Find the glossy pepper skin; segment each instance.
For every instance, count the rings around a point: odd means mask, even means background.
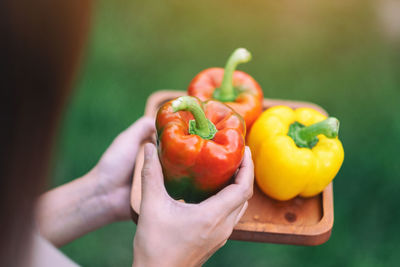
[[[206,102],[202,102],[196,98],[188,96],[184,96],[168,102],[159,109],[156,119],[157,138],[159,157],[162,165],[166,188],[171,197],[178,199],[183,199],[187,202],[196,203],[202,201],[228,184],[239,166],[243,156],[245,145],[244,137],[246,129],[243,119],[229,107],[220,102],[212,100]]]
[[[299,195],[303,197],[310,197],[319,194],[333,179],[341,167],[344,157],[344,152],[341,142],[337,137],[339,126],[338,120],[332,117],[328,118],[312,108],[301,108],[294,110],[285,106],[276,106],[265,111],[254,124],[248,136],[248,143],[252,152],[255,168],[256,181],[262,191],[271,197],[278,200],[289,200]]]
[[[262,111],[263,92],[260,86],[251,76],[244,72],[240,71],[234,71],[239,63],[247,62],[251,59],[251,55],[245,48],[239,48],[232,54],[227,63],[225,69],[221,68],[209,68],[196,75],[189,85],[188,90],[188,95],[197,97],[203,101],[210,99],[214,99],[223,102],[232,108],[243,117],[246,123],[247,129],[249,129],[253,123],[261,113]]]

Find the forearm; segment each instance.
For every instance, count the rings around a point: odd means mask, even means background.
[[[85,234],[103,226],[113,221],[112,210],[105,200],[106,197],[96,181],[94,170],[86,175],[62,186],[56,188],[42,195],[39,199],[37,205],[36,217],[39,230],[42,235],[56,246],[61,246]]]

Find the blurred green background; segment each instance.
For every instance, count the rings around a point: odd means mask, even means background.
[[[192,78],[202,69],[213,66],[223,66],[229,54],[237,47],[246,47],[253,53],[253,60],[239,68],[249,73],[261,84],[266,97],[312,101],[319,104],[342,121],[340,136],[346,152],[345,161],[334,183],[335,221],[331,238],[327,243],[316,247],[307,247],[230,241],[209,260],[205,266],[393,266],[400,264],[400,213],[398,207],[400,200],[400,121],[399,117],[400,83],[400,8],[397,0],[281,1],[240,0],[166,1],[99,0],[95,4],[92,29],[85,59],[76,85],[76,89],[65,115],[54,165],[53,186],[60,185],[84,174],[94,165],[115,136],[143,114],[146,99],[151,93],[161,89],[185,89]],[[132,261],[132,242],[136,226],[131,221],[111,225],[90,234],[62,248],[65,253],[83,266],[129,266]]]

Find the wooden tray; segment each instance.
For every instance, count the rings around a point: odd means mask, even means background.
[[[253,197],[249,200],[249,204],[246,212],[234,229],[230,239],[237,240],[302,245],[318,245],[327,241],[330,237],[333,224],[333,192],[332,183],[321,193],[317,196],[310,198],[302,198],[298,197],[289,201],[277,201],[270,198],[261,192],[255,183]],[[140,213],[141,191],[141,171],[143,164],[143,146],[139,152],[134,173],[131,196],[132,217],[136,224]],[[155,117],[158,109],[164,103],[172,99],[186,94],[186,91],[175,91],[165,90],[156,92],[148,98],[145,110],[145,115]],[[264,99],[264,109],[274,106],[283,104],[293,108],[304,107],[311,107],[325,114],[325,110],[315,104],[304,102],[282,100]]]

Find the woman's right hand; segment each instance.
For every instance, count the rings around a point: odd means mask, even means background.
[[[250,150],[246,147],[243,160],[235,179],[235,183],[227,186],[217,194],[198,204],[187,204],[172,199],[165,190],[162,171],[155,146],[151,144],[145,144],[145,160],[142,172],[142,199],[138,224],[134,242],[134,266],[200,266],[215,252],[226,243],[234,228],[244,213],[247,207],[247,201],[253,194],[254,169]]]

